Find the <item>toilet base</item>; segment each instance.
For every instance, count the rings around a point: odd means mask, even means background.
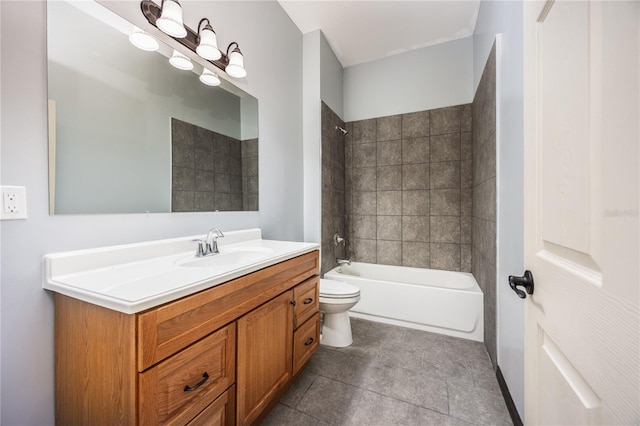
[[[347,311],[337,313],[324,313],[324,318],[321,337],[320,344],[335,347],[345,347],[350,346],[353,342],[351,327],[349,316]]]

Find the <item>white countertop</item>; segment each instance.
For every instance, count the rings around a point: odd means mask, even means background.
[[[220,254],[201,258],[196,258],[196,244],[191,240],[204,237],[203,235],[133,244],[50,254],[44,256],[44,273],[43,288],[124,313],[133,314],[183,297],[297,256],[319,249],[319,244],[269,240],[262,240],[260,228],[240,231],[225,232],[225,237],[218,240]]]

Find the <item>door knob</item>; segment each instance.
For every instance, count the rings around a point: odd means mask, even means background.
[[[526,294],[533,294],[534,288],[534,282],[532,272],[526,269],[524,276],[520,277],[516,276],[509,276],[509,283],[512,290],[522,299],[526,298]],[[526,292],[518,288],[516,288],[520,286],[525,288]]]

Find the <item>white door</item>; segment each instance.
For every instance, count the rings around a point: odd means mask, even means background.
[[[525,423],[532,425],[545,424],[640,424],[639,319],[639,179],[640,3],[636,1],[613,2],[549,1],[544,2],[524,2],[525,134],[525,266],[534,273],[535,290],[525,301]]]

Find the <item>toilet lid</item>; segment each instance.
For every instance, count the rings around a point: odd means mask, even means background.
[[[345,298],[358,296],[360,293],[360,289],[353,285],[344,282],[326,279],[320,279],[320,291],[319,289],[320,296],[326,297],[341,298]]]

